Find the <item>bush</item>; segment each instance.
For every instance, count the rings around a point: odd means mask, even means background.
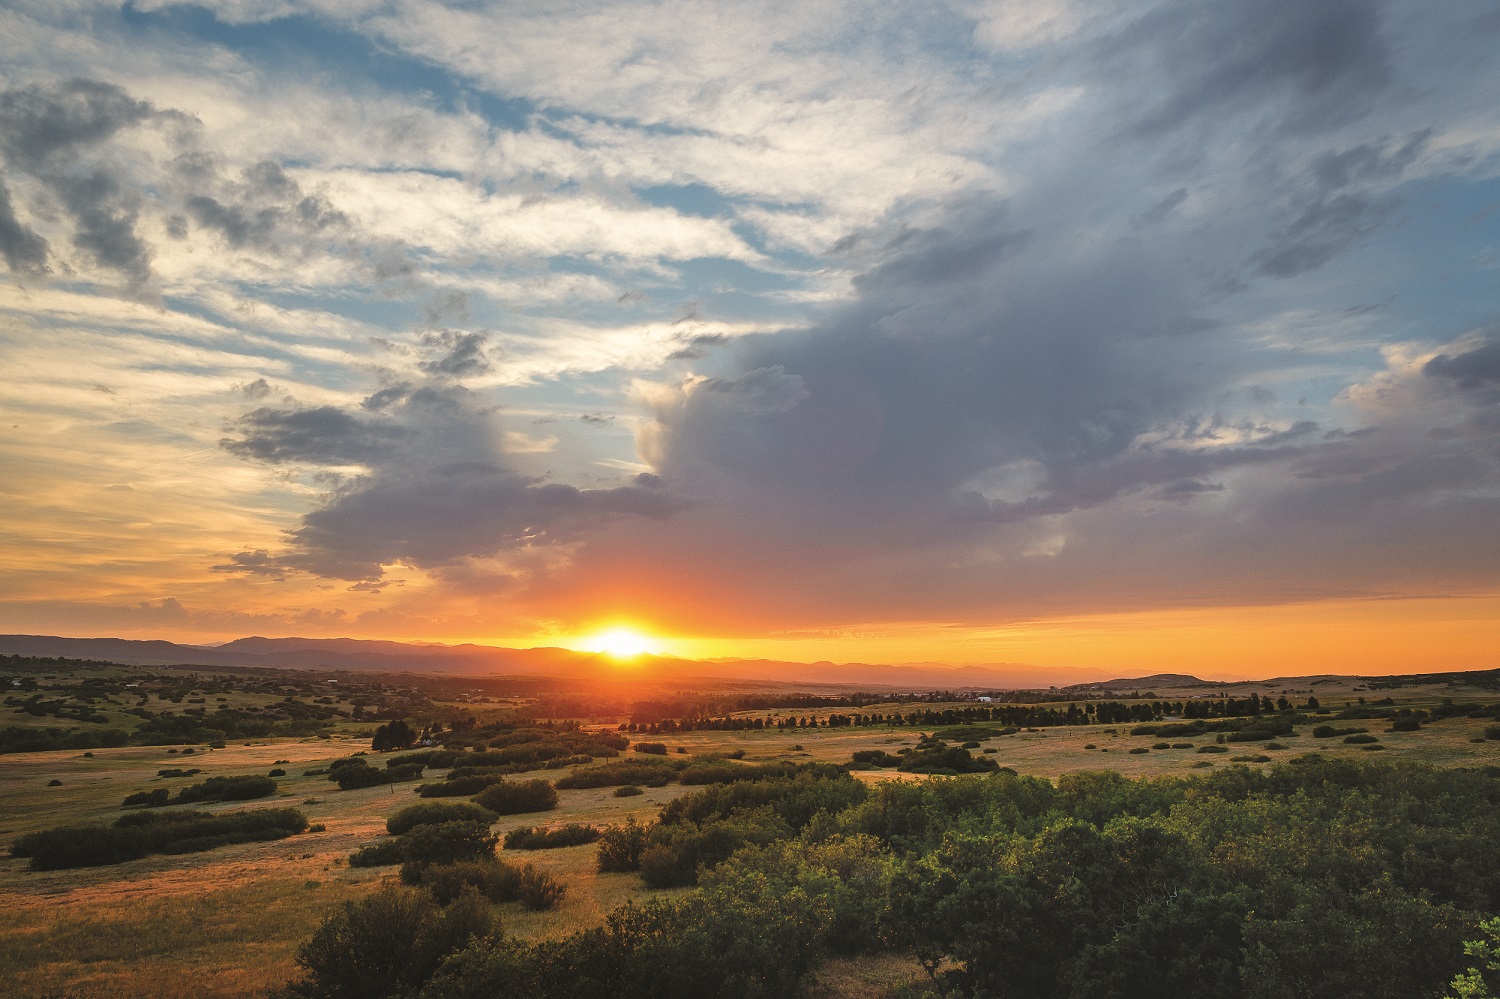
[[[1196,749],[1199,754],[1209,754],[1226,753],[1229,751],[1226,746],[1216,745],[1206,745]]]
[[[473,800],[482,806],[500,815],[507,815],[550,810],[559,804],[559,796],[553,785],[543,779],[521,782],[503,782],[492,785],[475,796]]]
[[[1355,734],[1344,737],[1343,742],[1346,744],[1356,744],[1361,745],[1375,743],[1379,741],[1377,736],[1366,734]]]
[[[326,919],[297,955],[296,962],[305,972],[304,978],[288,987],[288,994],[306,999],[384,999],[415,994],[447,955],[468,945],[471,941],[497,935],[498,927],[490,907],[474,892],[441,910],[429,894],[393,885],[385,886],[358,902],[350,902]]]
[[[465,861],[442,865],[404,864],[401,871],[401,880],[406,884],[419,885],[429,890],[440,905],[447,905],[461,896],[466,889],[471,889],[493,902],[499,903],[515,901],[520,897],[521,870],[515,866],[492,858],[483,860]]]
[[[1129,753],[1133,755],[1146,754],[1150,751],[1148,747],[1134,747],[1129,750]]]
[[[673,779],[674,772],[667,763],[635,759],[612,762],[575,770],[570,774],[559,778],[554,785],[559,789],[583,789],[623,785],[638,785],[650,787],[664,786]]]
[[[122,801],[122,807],[158,807],[169,804],[170,793],[167,788],[159,788],[146,791],[136,792],[129,795]]]
[[[270,770],[268,776],[272,778],[286,776],[286,770],[281,768],[275,768]]]
[[[30,870],[48,870],[109,865],[156,853],[176,854],[202,851],[224,845],[279,839],[302,832],[308,827],[307,818],[299,811],[282,807],[216,814],[198,811],[156,812],[135,813],[123,816],[111,826],[59,827],[19,837],[10,847],[13,856],[30,858]]]
[[[488,822],[460,820],[429,824],[417,825],[399,837],[401,860],[415,863],[444,864],[492,857],[495,851],[498,837],[490,831]]]
[[[423,784],[418,789],[418,795],[424,798],[445,797],[469,797],[489,787],[502,782],[503,778],[497,774],[473,774],[460,776],[450,775],[450,779],[434,784]]]
[[[667,753],[667,746],[663,743],[651,743],[643,742],[634,744],[633,750],[638,753],[661,755],[665,756]]]
[[[629,797],[643,795],[644,793],[643,789],[634,785],[623,785],[615,789],[614,794],[615,797]]]
[[[249,800],[274,795],[278,786],[274,778],[257,776],[227,776],[211,777],[202,782],[182,788],[174,800],[179,803],[187,803],[205,801],[228,801]]]
[[[359,868],[394,865],[404,862],[404,846],[398,838],[389,838],[376,841],[361,848],[349,856],[348,863],[350,867]]]
[[[554,907],[565,894],[565,887],[550,875],[537,869],[530,863],[521,868],[518,890],[519,900],[524,907],[533,911],[543,911]]]
[[[855,750],[851,756],[854,763],[871,764],[877,767],[897,767],[902,761],[902,757],[891,754],[883,750]]]
[[[1407,732],[1416,731],[1421,728],[1420,720],[1416,718],[1401,718],[1392,722],[1391,726],[1386,730],[1389,732]]]
[[[1485,727],[1483,734],[1484,739],[1489,740],[1500,740],[1500,725],[1490,725]]]
[[[592,843],[600,838],[601,832],[597,827],[580,824],[569,824],[558,828],[524,827],[511,830],[504,836],[504,849],[532,850],[558,848]]]
[[[386,820],[387,831],[393,835],[402,835],[416,826],[456,821],[475,821],[488,825],[495,820],[496,814],[472,802],[421,802],[401,809]]]
[[[644,848],[649,827],[639,824],[631,817],[623,826],[612,826],[602,832],[598,841],[596,860],[598,870],[605,873],[634,871],[640,868],[641,854]]]

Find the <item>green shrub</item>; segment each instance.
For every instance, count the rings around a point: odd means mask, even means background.
[[[496,814],[472,802],[420,802],[401,809],[386,820],[387,831],[393,835],[400,835],[419,825],[468,820],[489,824],[495,820]]]
[[[543,779],[520,782],[501,782],[487,788],[474,797],[474,801],[499,815],[505,815],[544,811],[555,808],[559,802],[559,796],[553,785]]]
[[[440,905],[447,905],[459,898],[466,889],[471,889],[493,902],[499,903],[515,901],[520,897],[521,870],[515,866],[491,857],[483,860],[467,861],[438,865],[407,863],[401,869],[401,880],[408,885],[419,885],[429,890]]]
[[[634,752],[648,754],[663,755],[667,755],[667,746],[663,743],[659,743],[641,742],[636,744],[632,747]]]
[[[624,785],[616,788],[613,793],[615,797],[627,797],[638,796],[644,794],[643,788],[633,785]]]
[[[30,869],[47,870],[109,865],[156,853],[172,854],[194,852],[230,844],[280,839],[304,831],[309,823],[301,811],[285,808],[268,808],[234,812],[209,813],[200,811],[138,812],[123,816],[111,826],[86,826],[53,828],[19,837],[10,849],[14,856],[30,858]]]
[[[598,842],[596,863],[599,871],[604,873],[633,871],[639,869],[641,854],[644,848],[649,827],[641,825],[630,817],[623,825],[609,827],[602,832]]]
[[[394,865],[404,862],[404,847],[399,838],[388,838],[376,841],[361,848],[349,856],[348,863],[350,867],[359,868]]]
[[[633,759],[611,762],[574,770],[571,774],[559,778],[555,783],[557,789],[583,789],[624,785],[637,785],[649,787],[662,787],[673,779],[675,772],[664,762]]]
[[[442,864],[481,859],[493,856],[499,838],[490,830],[488,821],[459,820],[417,825],[399,837],[403,860],[419,863]]]
[[[1361,745],[1375,743],[1379,741],[1377,736],[1366,734],[1355,734],[1344,737],[1343,742],[1346,744],[1354,744]]]
[[[1145,754],[1150,752],[1149,747],[1134,747],[1129,750],[1129,753],[1133,755]]]
[[[524,827],[511,830],[504,835],[504,847],[508,850],[531,850],[567,847],[595,842],[600,838],[601,830],[593,826],[574,823],[553,829],[538,827]]]
[[[1216,745],[1206,745],[1196,749],[1199,754],[1209,754],[1226,753],[1229,751],[1226,746]]]
[[[202,782],[182,788],[173,801],[180,803],[250,800],[273,795],[278,787],[276,780],[266,776],[249,775],[245,776],[223,776],[211,777]]]
[[[287,988],[289,995],[306,999],[393,999],[412,995],[432,976],[445,957],[473,942],[499,933],[492,909],[474,892],[442,910],[428,893],[388,884],[358,902],[347,902],[324,922],[300,951],[295,959],[305,976]]]
[[[268,776],[272,778],[286,776],[286,770],[282,768],[274,768],[268,772]]]
[[[132,793],[123,800],[122,807],[158,807],[168,805],[171,792],[166,788],[157,788],[151,790]]]
[[[565,894],[565,887],[550,875],[537,869],[530,863],[521,868],[518,890],[519,900],[524,907],[533,911],[541,911],[553,908]]]
[[[450,779],[438,783],[421,785],[418,789],[418,795],[424,798],[445,797],[469,797],[489,787],[502,782],[503,778],[498,775],[472,775],[455,776],[450,773]]]

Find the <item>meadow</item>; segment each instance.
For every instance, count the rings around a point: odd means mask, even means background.
[[[217,813],[259,807],[298,807],[316,830],[275,841],[230,845],[200,853],[149,856],[110,866],[48,871],[30,870],[24,858],[0,856],[0,971],[18,992],[41,996],[259,996],[297,977],[296,954],[330,912],[397,879],[393,867],[350,867],[348,856],[384,836],[387,817],[418,799],[415,788],[443,777],[430,768],[419,779],[342,791],[321,772],[335,761],[367,750],[379,717],[355,719],[340,715],[314,734],[170,745],[137,745],[0,754],[0,843],[51,827],[116,822],[125,796],[163,786],[177,788],[215,776],[263,775],[281,769],[273,797],[189,806]],[[1328,718],[1365,708],[1449,713],[1402,732],[1377,717],[1336,723],[1365,729],[1375,740],[1359,743],[1311,736],[1317,715],[1274,741],[1225,745],[1210,734],[1180,740],[1130,734],[1135,725],[1124,723],[1032,728],[984,738],[973,751],[1020,775],[1050,778],[1110,770],[1129,778],[1202,775],[1237,766],[1260,770],[1313,751],[1328,759],[1477,769],[1500,764],[1494,717],[1469,717],[1470,710],[1500,702],[1488,673],[1371,690],[1369,680],[1306,677],[1283,683],[1149,690],[1154,698],[1241,697],[1253,690],[1302,702],[1315,695]],[[120,700],[167,712],[212,697],[252,715],[294,701],[352,712],[362,702],[371,716],[409,712],[414,719],[471,718],[479,726],[527,715],[530,699],[420,684],[410,678],[364,678],[330,699],[328,677],[250,678],[220,671],[144,674],[138,669],[102,665],[87,671],[39,666],[26,675],[57,700],[84,677],[105,678]],[[524,941],[560,941],[581,930],[602,925],[624,903],[681,896],[688,888],[649,889],[635,872],[600,873],[592,843],[546,850],[502,851],[503,859],[534,864],[561,882],[566,892],[555,908],[533,912],[514,902],[497,907],[506,933]],[[667,762],[736,757],[734,765],[823,763],[845,765],[860,751],[912,749],[929,728],[875,725],[631,735],[634,741],[662,742]],[[555,810],[501,817],[491,827],[497,835],[532,826],[648,824],[668,802],[701,789],[674,782],[625,798],[612,787],[561,790]],[[890,949],[819,958],[810,989],[825,996],[880,996],[928,978],[914,953]],[[890,769],[855,769],[851,776],[868,785],[952,780]],[[803,707],[740,712],[740,718],[816,717],[820,712]],[[507,781],[555,780],[569,770],[539,767],[505,775]],[[582,718],[583,731],[614,732],[622,718]],[[864,705],[860,710],[888,715],[913,706],[897,701]],[[922,703],[924,710],[973,708],[968,698]],[[56,725],[57,717],[11,712],[21,725]],[[140,719],[104,703],[113,725]],[[1126,704],[1148,693],[1136,690],[1109,693]],[[159,777],[172,769],[199,769],[190,777]],[[1081,703],[1060,693],[1053,706]],[[1192,748],[1151,748],[1164,744],[1193,742]]]

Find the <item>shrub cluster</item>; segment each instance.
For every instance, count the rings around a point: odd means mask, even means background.
[[[506,833],[503,841],[506,850],[532,850],[558,848],[592,843],[600,838],[601,831],[593,826],[574,823],[555,828],[523,827],[513,829]]]
[[[559,801],[559,795],[551,783],[540,779],[520,782],[501,782],[488,787],[476,795],[473,800],[483,807],[500,815],[505,815],[544,811],[555,808]]]
[[[231,812],[211,813],[196,811],[134,814],[123,816],[110,826],[59,827],[22,836],[11,845],[13,856],[29,858],[32,870],[48,870],[116,864],[155,853],[174,854],[198,852],[229,844],[279,839],[302,832],[309,826],[305,815],[293,808],[273,808]]]

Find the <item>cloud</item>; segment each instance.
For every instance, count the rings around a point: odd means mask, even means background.
[[[1421,370],[1426,376],[1452,381],[1459,389],[1468,390],[1500,386],[1500,339],[1489,339],[1476,346],[1455,355],[1439,354],[1424,364]]]
[[[224,448],[239,456],[276,464],[303,462],[332,466],[355,465],[376,461],[385,453],[391,444],[413,433],[409,429],[392,423],[363,419],[331,406],[295,410],[260,408],[247,413],[237,421],[238,437],[226,438],[220,442]]]
[[[51,271],[48,265],[48,242],[32,229],[19,221],[15,213],[8,189],[0,182],[0,248],[12,273],[32,278],[44,276]]]
[[[1137,75],[1154,79],[1142,108],[1127,114],[1130,132],[1142,138],[1243,114],[1262,120],[1274,129],[1295,132],[1319,131],[1367,114],[1395,77],[1383,20],[1386,4],[1375,0],[1342,0],[1312,5],[1289,0],[1252,0],[1231,5],[1203,5],[1182,0],[1154,5],[1132,24],[1098,42],[1097,69],[1117,80]],[[1127,92],[1138,96],[1144,88],[1130,88]]]

